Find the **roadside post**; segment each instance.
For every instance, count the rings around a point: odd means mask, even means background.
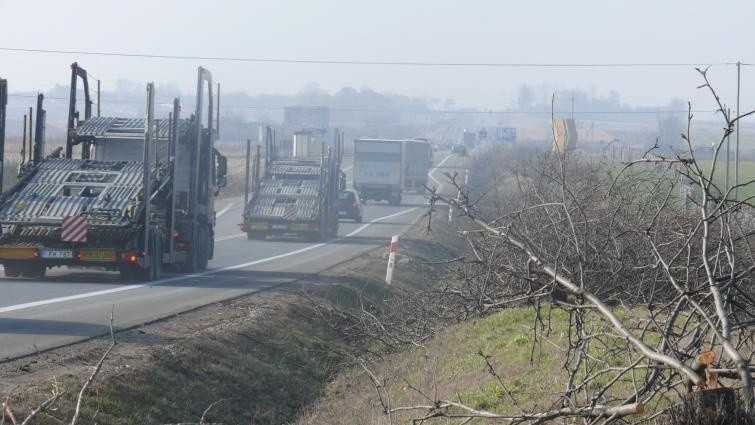
[[[390,245],[386,277],[385,279],[386,283],[390,285],[392,281],[393,273],[396,259],[395,258],[397,250],[398,244],[398,235],[392,236]]]

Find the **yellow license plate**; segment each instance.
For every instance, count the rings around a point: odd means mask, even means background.
[[[267,230],[268,228],[268,224],[266,223],[250,223],[249,227],[253,230]]]
[[[116,254],[114,250],[105,250],[85,249],[80,251],[80,257],[81,261],[104,262],[115,262],[116,258]]]
[[[289,229],[292,231],[305,231],[309,230],[309,225],[307,224],[297,223],[293,223],[289,225]]]

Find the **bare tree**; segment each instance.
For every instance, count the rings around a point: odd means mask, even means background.
[[[555,152],[521,161],[519,166],[481,182],[485,192],[473,191],[457,181],[457,175],[447,175],[460,194],[457,199],[433,193],[430,200],[433,206],[444,203],[460,212],[470,227],[459,234],[469,243],[470,258],[459,261],[460,286],[439,288],[447,310],[477,314],[514,304],[534,305],[539,322],[533,326],[534,342],[550,331],[540,312],[545,297],[569,312],[568,334],[563,367],[566,378],[559,398],[549,411],[486,412],[418,389],[429,402],[423,405],[390,406],[384,385],[375,385],[385,412],[419,411],[418,422],[436,417],[500,419],[515,423],[540,423],[560,417],[580,417],[585,423],[646,421],[666,414],[691,394],[713,395],[714,404],[740,397],[738,412],[752,419],[755,406],[753,375],[755,308],[754,256],[755,230],[751,198],[733,199],[734,187],[721,187],[715,177],[718,155],[737,122],[755,111],[735,117],[729,115],[709,81],[706,70],[698,70],[718,106],[725,127],[716,145],[710,170],[696,159],[690,127],[693,117],[689,112],[687,130],[682,136],[686,149],[668,157],[657,153],[657,145],[640,159],[620,166],[567,152]],[[376,333],[390,334],[386,316],[371,314],[358,318]],[[516,395],[506,391],[503,380],[498,380],[505,392],[516,404]],[[372,383],[381,381],[369,371]],[[488,363],[489,371],[496,377],[494,366]],[[490,155],[480,161],[497,161]],[[481,162],[476,170],[489,169]],[[740,188],[755,182],[740,183]]]

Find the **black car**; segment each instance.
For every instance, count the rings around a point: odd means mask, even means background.
[[[356,190],[350,189],[339,191],[338,204],[338,214],[339,218],[343,218],[352,219],[356,222],[362,222],[362,204],[359,195]]]

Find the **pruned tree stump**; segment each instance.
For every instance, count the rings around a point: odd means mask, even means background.
[[[718,411],[722,413],[732,414],[736,411],[737,397],[736,390],[729,388],[714,388],[688,393],[685,397],[685,401],[689,406],[703,411],[707,410]]]

